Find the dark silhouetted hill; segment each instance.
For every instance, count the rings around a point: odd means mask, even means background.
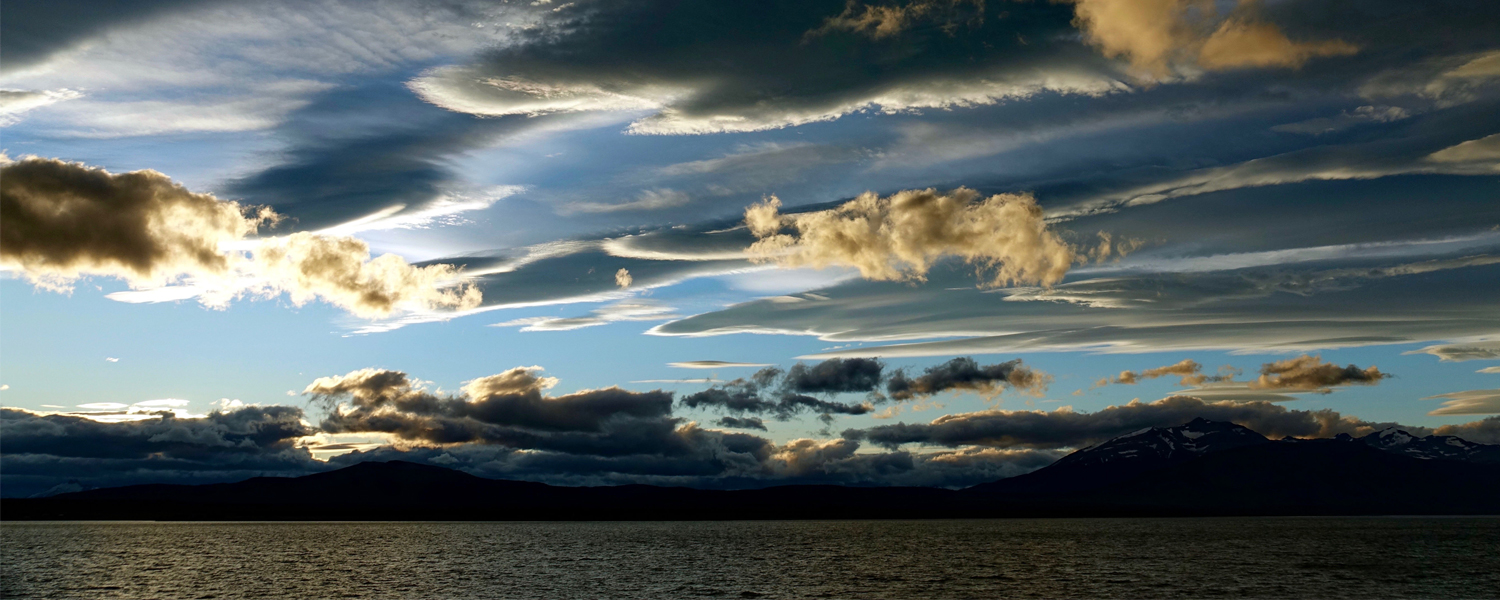
[[[1199,419],[1181,426],[1137,431],[1076,452],[1034,473],[960,490],[905,487],[786,486],[732,491],[650,486],[562,487],[539,483],[488,479],[449,469],[400,461],[360,463],[343,469],[295,478],[254,478],[234,483],[203,485],[140,485],[67,493],[45,498],[0,500],[0,518],[8,520],[65,519],[230,520],[562,520],[851,519],[1090,516],[1413,514],[1500,514],[1500,464],[1491,459],[1500,448],[1436,435],[1418,439],[1403,432],[1379,432],[1363,438],[1271,441],[1242,426]]]

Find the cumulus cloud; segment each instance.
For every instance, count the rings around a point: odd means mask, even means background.
[[[1372,385],[1391,376],[1374,366],[1363,369],[1351,364],[1343,367],[1323,361],[1319,356],[1304,355],[1264,364],[1258,379],[1250,384],[1252,388],[1269,389],[1306,390],[1327,393],[1331,387],[1349,385]]]
[[[826,394],[871,392],[881,383],[884,365],[879,360],[864,358],[852,358],[848,359],[831,359],[811,365],[799,362],[781,375],[781,386],[796,392]]]
[[[857,268],[867,280],[922,281],[935,262],[944,257],[958,257],[975,266],[983,285],[991,287],[1015,284],[1054,284],[1061,280],[1076,257],[1074,249],[1051,230],[1043,219],[1041,209],[1030,195],[1005,194],[982,198],[976,191],[961,187],[944,195],[930,189],[902,191],[884,198],[870,192],[831,210],[788,215],[779,214],[780,200],[772,197],[747,209],[745,222],[758,239],[750,250],[755,260],[775,262],[783,267],[810,267],[847,266]],[[788,226],[797,233],[781,233]]]
[[[946,415],[925,424],[900,423],[845,431],[843,436],[893,448],[909,443],[944,446],[976,445],[1003,448],[1056,448],[1085,446],[1147,427],[1180,425],[1196,418],[1234,422],[1274,439],[1286,436],[1303,437],[1330,437],[1342,433],[1360,436],[1394,425],[1418,435],[1432,433],[1429,428],[1404,426],[1394,423],[1376,423],[1345,416],[1331,410],[1293,410],[1267,402],[1208,402],[1195,397],[1174,396],[1149,403],[1135,400],[1125,405],[1113,406],[1091,413],[1081,413],[1065,408],[1050,412],[993,410]]]
[[[1066,0],[1075,4],[1076,22],[1085,33],[1088,40],[1107,56],[1127,58],[1136,68],[1154,75],[1166,75],[1175,64],[1188,64],[1211,70],[1251,67],[1299,67],[1312,58],[1354,54],[1359,48],[1339,40],[1299,42],[1291,40],[1275,25],[1261,20],[1255,13],[1259,4],[1253,0],[1242,0],[1231,14],[1221,15],[1215,2],[1201,0]]]
[[[92,487],[146,482],[201,483],[237,480],[260,475],[302,475],[322,468],[297,441],[314,432],[302,421],[302,411],[294,406],[242,407],[193,418],[179,418],[164,405],[139,419],[111,421],[76,415],[45,414],[0,407],[0,454],[4,460],[3,479],[6,496],[24,496],[40,493],[71,480],[86,480]]]
[[[330,409],[319,427],[329,433],[387,433],[409,441],[428,444],[487,443],[517,448],[600,454],[658,453],[679,450],[686,444],[677,419],[671,417],[672,393],[659,391],[633,392],[616,387],[581,391],[560,396],[547,396],[543,393],[558,382],[555,378],[537,376],[538,366],[517,368],[468,382],[460,395],[441,395],[427,390],[400,371],[368,369],[316,380],[303,391],[317,403]]]
[[[367,244],[355,238],[322,236],[306,232],[256,240],[247,239],[264,225],[276,223],[279,215],[266,208],[256,209],[188,190],[160,173],[148,170],[119,174],[64,161],[31,157],[0,167],[0,201],[5,225],[0,234],[0,264],[18,270],[39,287],[66,292],[79,277],[98,275],[122,278],[136,288],[156,288],[139,294],[146,299],[179,299],[196,295],[208,306],[223,307],[232,299],[248,293],[269,296],[285,293],[298,305],[318,297],[362,317],[381,317],[401,309],[474,308],[481,300],[479,289],[458,283],[458,270],[450,265],[412,266],[395,254],[371,259]],[[157,287],[187,278],[191,285],[174,289]],[[236,248],[249,248],[249,257]]]
[[[1430,411],[1427,415],[1434,416],[1495,414],[1500,413],[1500,389],[1491,389],[1487,390],[1473,390],[1453,392],[1431,396],[1423,399],[1441,399],[1445,400],[1440,408]]]
[[[105,275],[123,278],[140,285],[162,284],[186,272],[221,275],[229,273],[232,258],[220,249],[249,235],[276,216],[267,210],[258,211],[205,194],[195,194],[156,171],[138,171],[119,175],[80,164],[32,157],[0,167],[0,210],[4,215],[4,229],[0,231],[0,258],[7,267],[18,268],[36,284],[52,289],[67,289],[68,284],[82,275]]]
[[[1229,381],[1234,375],[1232,368],[1221,369],[1222,373],[1216,376],[1209,376],[1202,373],[1202,365],[1190,359],[1185,359],[1176,364],[1139,371],[1123,371],[1112,380],[1107,378],[1099,381],[1095,387],[1106,385],[1110,383],[1132,385],[1142,380],[1153,379],[1168,376],[1179,376],[1179,384],[1183,386],[1195,386],[1210,382],[1220,382]]]
[[[616,271],[615,278],[616,285],[622,288],[627,288],[633,283],[633,278],[628,270],[624,268],[622,268]]]
[[[982,366],[971,357],[960,357],[925,369],[920,376],[910,377],[903,371],[895,372],[886,383],[887,394],[894,400],[907,400],[956,390],[973,392],[988,396],[999,395],[1004,388],[1014,389],[1024,394],[1036,396],[1043,395],[1053,378],[1048,374],[1033,370],[1021,364],[1021,359]]]
[[[450,286],[459,277],[458,270],[451,265],[437,264],[420,267],[412,266],[399,256],[387,254],[371,259],[368,245],[359,239],[321,236],[306,232],[299,232],[288,236],[260,241],[254,253],[255,274],[265,280],[265,288],[273,292],[287,292],[294,304],[302,304],[317,297],[362,317],[383,317],[401,309],[452,308],[463,310],[478,307],[482,298],[479,289],[471,285]]]
[[[1447,435],[1456,436],[1469,441],[1488,444],[1500,444],[1500,416],[1494,416],[1478,421],[1453,425],[1444,425],[1435,430],[1436,435]]]

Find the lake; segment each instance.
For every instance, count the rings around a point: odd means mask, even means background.
[[[506,522],[460,523],[362,522],[266,523],[5,523],[0,526],[0,595],[6,598],[802,598],[1119,597],[1500,598],[1500,518],[1412,518],[1020,519],[1015,520],[700,522]]]

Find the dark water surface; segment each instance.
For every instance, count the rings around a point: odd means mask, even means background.
[[[471,523],[11,523],[0,524],[0,594],[7,598],[654,598],[709,597],[822,598],[1107,597],[1500,598],[1500,518],[1227,518],[1223,519],[1091,519],[939,521]]]

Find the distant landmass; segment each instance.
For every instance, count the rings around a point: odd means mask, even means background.
[[[1450,436],[1417,437],[1394,428],[1357,438],[1271,440],[1236,424],[1198,419],[1179,427],[1143,429],[1075,452],[1036,472],[959,490],[912,487],[785,486],[745,490],[710,490],[651,486],[563,487],[531,482],[486,479],[455,470],[400,461],[362,463],[334,471],[293,478],[258,477],[235,483],[200,485],[139,485],[82,491],[41,498],[0,500],[0,520],[120,519],[125,520],[621,520],[923,518],[1119,516],[1443,514],[1500,514],[1500,445],[1477,444]]]

